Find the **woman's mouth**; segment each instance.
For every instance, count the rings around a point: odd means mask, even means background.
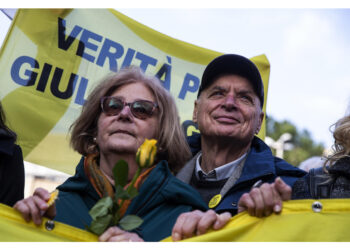
[[[110,134],[125,134],[129,135],[134,136],[134,134],[128,131],[124,130],[117,130],[112,133]]]

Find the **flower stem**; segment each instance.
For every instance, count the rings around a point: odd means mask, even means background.
[[[137,169],[135,174],[130,184],[127,189],[128,194],[130,190],[133,186],[139,176],[141,172],[141,167],[137,167],[139,168]],[[122,201],[119,207],[119,208],[116,213],[120,214],[119,213],[120,207],[121,209],[125,201],[125,199],[122,199]]]
[[[139,165],[138,169],[137,169],[135,174],[130,184],[127,189],[127,191],[130,191],[131,187],[133,187],[133,186],[137,179],[140,175],[141,171],[141,167]]]

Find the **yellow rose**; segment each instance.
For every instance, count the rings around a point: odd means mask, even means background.
[[[137,152],[136,157],[137,164],[142,168],[147,168],[153,165],[157,149],[156,145],[157,141],[154,139],[150,139],[152,140],[145,139],[144,143],[140,146]]]

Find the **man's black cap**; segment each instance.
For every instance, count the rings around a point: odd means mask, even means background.
[[[224,75],[233,74],[238,75],[245,78],[249,80],[252,85],[254,90],[260,101],[261,107],[263,106],[264,100],[264,89],[262,80],[259,71],[253,62],[247,58],[239,55],[233,54],[226,54],[216,58],[209,63],[204,72],[202,77],[201,84],[199,88],[197,97],[198,99],[202,91],[208,87],[219,77]]]

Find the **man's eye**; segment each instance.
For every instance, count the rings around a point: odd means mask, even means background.
[[[253,100],[250,96],[246,95],[242,95],[240,98],[245,101],[249,102],[253,102]]]
[[[223,94],[223,92],[221,91],[216,91],[212,93],[211,96],[222,96]]]

